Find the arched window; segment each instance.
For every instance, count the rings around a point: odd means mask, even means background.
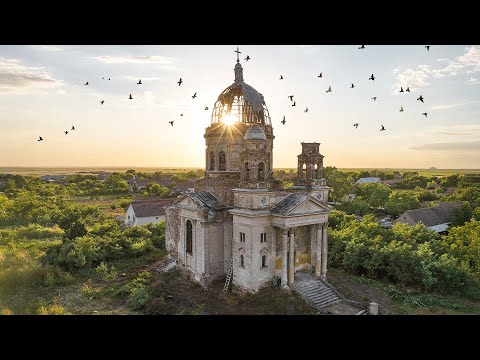
[[[240,255],[240,267],[243,268],[244,268],[244,255]]]
[[[266,247],[265,247],[260,251],[261,261],[261,268],[266,268],[268,266],[267,263],[269,256],[269,249]]]
[[[314,178],[318,178],[318,165],[316,162],[314,165],[313,171],[314,171],[313,175],[314,173]]]
[[[262,162],[260,162],[258,166],[258,180],[261,181],[265,180],[264,171],[264,163]]]
[[[214,152],[211,152],[210,155],[210,170],[215,170],[215,157]]]
[[[248,162],[246,162],[245,165],[245,174],[246,174],[245,176],[247,180],[250,178],[250,171]]]
[[[262,258],[262,262],[261,267],[264,268],[267,266],[266,263],[266,255],[262,255],[261,260]]]
[[[193,242],[192,240],[193,236],[192,222],[189,220],[187,220],[186,225],[186,251],[187,253],[192,254],[193,252]]]
[[[225,153],[224,151],[220,151],[219,154],[219,159],[218,170],[223,171],[227,170],[226,169],[226,160]]]

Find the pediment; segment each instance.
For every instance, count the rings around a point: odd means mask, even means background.
[[[183,198],[178,199],[175,205],[181,207],[196,209],[200,208],[200,207],[190,196],[186,195],[184,195]]]
[[[327,205],[317,201],[313,198],[310,197],[304,202],[300,204],[293,209],[287,214],[290,215],[294,215],[309,214],[321,212],[329,212],[330,210]]]

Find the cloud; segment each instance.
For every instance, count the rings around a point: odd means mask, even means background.
[[[469,104],[477,103],[480,101],[471,101],[467,102],[451,104],[446,104],[436,105],[432,106],[432,110],[443,110],[452,108],[460,106],[468,105]]]
[[[471,77],[465,82],[465,84],[472,85],[480,84],[480,81],[478,79]]]
[[[21,64],[19,60],[15,59],[0,58],[0,92],[28,93],[35,88],[49,88],[61,86],[63,84],[63,80],[54,79],[51,75],[46,72],[45,68],[41,67],[32,67]]]
[[[438,127],[430,130],[429,133],[436,135],[459,136],[480,136],[480,125],[474,124],[468,124],[464,125],[458,125]]]
[[[174,59],[169,57],[163,56],[154,56],[146,55],[148,56],[128,55],[105,55],[101,56],[97,56],[93,58],[100,62],[110,64],[142,64],[153,63],[163,65],[174,65]]]
[[[56,52],[64,51],[64,49],[60,47],[51,45],[33,45],[34,48],[37,49],[49,51]]]
[[[452,151],[461,152],[480,153],[480,141],[473,141],[469,142],[460,142],[438,143],[425,144],[421,145],[412,147],[410,149],[421,151]]]
[[[161,80],[164,78],[160,77],[141,77],[141,79],[143,82],[146,81]],[[140,79],[137,75],[136,77],[127,75],[125,76],[123,76],[123,78],[129,80],[134,81],[138,81]]]
[[[409,68],[397,75],[397,82],[393,87],[393,93],[397,95],[399,86],[408,87],[413,91],[430,84],[429,80],[433,79],[437,79],[449,76],[455,76],[459,74],[480,72],[480,46],[470,46],[465,49],[465,53],[457,57],[453,60],[449,59],[437,59],[437,61],[443,63],[439,68],[434,69],[427,65],[419,65],[414,69]]]

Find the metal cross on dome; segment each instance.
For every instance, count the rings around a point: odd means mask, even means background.
[[[239,55],[241,52],[240,53],[239,48],[237,45],[237,50],[233,51],[237,53],[237,62],[239,62]]]

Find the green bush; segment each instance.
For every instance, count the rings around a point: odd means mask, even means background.
[[[114,266],[113,265],[109,268],[107,264],[103,262],[101,262],[99,266],[96,267],[96,272],[100,277],[101,278],[106,281],[112,281],[116,279],[118,274]]]

